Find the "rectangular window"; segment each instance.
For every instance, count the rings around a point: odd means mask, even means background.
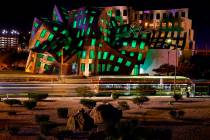
[[[44,38],[47,32],[47,30],[45,29],[43,29],[40,35],[41,38]]]
[[[119,66],[115,66],[114,68],[114,72],[118,72],[119,70]]]
[[[55,61],[55,58],[50,56],[46,58],[48,59],[46,60],[53,62],[51,61]]]
[[[80,30],[79,32],[78,30],[77,35],[76,37],[79,38],[80,36]]]
[[[36,27],[37,29],[39,25],[36,21],[34,24],[35,29]]]
[[[123,62],[123,58],[119,57],[117,61],[118,63],[122,63]]]
[[[137,60],[140,61],[142,60],[142,54],[140,53],[139,52]]]
[[[86,58],[86,51],[82,51],[82,55],[81,58],[84,59]]]
[[[113,61],[115,57],[113,54],[112,55],[111,53],[110,60]]]
[[[136,40],[132,40],[132,42],[131,47],[134,48],[135,48],[137,43]]]
[[[89,71],[92,72],[94,71],[94,64],[89,64]]]
[[[92,59],[96,58],[95,57],[95,53],[94,50],[90,50],[90,54],[89,58]]]
[[[128,42],[123,42],[123,46],[128,46]]]
[[[90,26],[87,30],[86,34],[89,35],[90,33]]]
[[[130,67],[131,63],[131,61],[126,61],[126,64],[124,64],[128,67]]]
[[[58,27],[54,26],[53,29],[53,31],[58,31]]]
[[[52,41],[54,37],[54,34],[51,33],[48,37],[48,41]]]
[[[81,47],[83,43],[83,39],[82,41],[81,39],[78,45],[78,47]]]
[[[133,57],[134,56],[134,52],[130,52],[130,56]]]
[[[85,70],[85,63],[82,63],[81,66],[81,71],[84,72]]]
[[[123,10],[123,16],[127,16],[127,10]]]
[[[121,16],[121,14],[120,10],[116,10],[116,16]]]
[[[181,16],[184,17],[185,17],[185,12],[181,12]]]
[[[139,67],[140,66],[136,65],[134,67],[134,75],[138,75],[139,73]]]
[[[102,52],[100,50],[98,53],[98,59],[101,59],[102,57]]]
[[[83,21],[83,24],[86,24],[86,16]]]
[[[74,21],[73,24],[73,28],[76,28],[77,24],[77,21]]]
[[[107,64],[107,71],[110,71],[111,69],[112,64],[111,66],[111,64]]]
[[[140,14],[140,15],[139,19],[142,20],[143,20],[143,14]]]
[[[124,49],[123,51],[122,49],[121,54],[125,55],[126,53]]]
[[[39,47],[40,43],[41,44],[39,40],[37,40],[35,44],[35,47]]]
[[[143,50],[145,47],[145,42],[141,42],[139,48]]]
[[[108,52],[104,52],[103,57],[104,60],[106,60],[108,56]]]
[[[102,72],[104,72],[106,67],[106,65],[104,64],[102,64]]]
[[[94,17],[92,15],[89,20],[89,23],[92,24],[94,19]]]
[[[95,46],[96,44],[96,39],[94,37],[91,41],[91,46]]]
[[[102,43],[100,41],[99,46],[100,47],[102,47]]]

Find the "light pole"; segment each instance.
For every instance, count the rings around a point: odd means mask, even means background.
[[[177,64],[177,43],[175,46],[176,51],[175,49],[175,51],[176,55],[175,53],[175,70],[174,83],[174,96],[176,92],[176,78],[177,68],[176,70]]]

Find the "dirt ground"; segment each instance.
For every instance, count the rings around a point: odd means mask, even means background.
[[[171,104],[168,102],[174,100],[170,97],[150,97],[150,101],[145,103],[141,108],[134,104],[131,100],[127,99],[119,99],[114,101],[110,98],[102,99],[98,98],[95,100],[98,100],[97,104],[100,104],[102,100],[106,100],[115,106],[117,106],[117,102],[124,100],[128,102],[130,109],[123,112],[123,119],[138,119],[143,126],[158,128],[168,128],[172,130],[172,140],[205,140],[210,139],[210,98],[185,98],[181,101]],[[69,115],[71,115],[78,111],[81,107],[83,106],[79,104],[80,98],[74,97],[75,98],[65,97],[59,98],[49,98],[45,101],[39,102],[37,107],[32,110],[28,110],[21,106],[14,106],[10,107],[2,102],[0,102],[0,140],[36,140],[38,135],[40,134],[39,125],[36,123],[34,118],[35,114],[46,114],[50,115],[50,121],[53,121],[65,126],[68,119],[61,119],[57,117],[57,108],[62,107],[69,107]],[[180,119],[174,119],[169,115],[169,111],[173,108],[184,111],[185,115]],[[20,126],[20,131],[18,135],[10,135],[6,129],[9,126],[15,126]],[[8,115],[8,110],[15,110],[17,113],[17,115]],[[49,140],[53,140],[56,138],[48,137]]]

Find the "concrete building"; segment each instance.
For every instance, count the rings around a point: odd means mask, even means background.
[[[17,49],[18,47],[18,40],[19,32],[15,30],[12,30],[10,31],[6,29],[3,29],[0,33],[0,49],[8,50],[11,49]]]

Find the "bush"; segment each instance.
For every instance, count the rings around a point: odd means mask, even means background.
[[[59,118],[67,118],[68,116],[68,108],[58,108],[57,110],[57,114]]]
[[[96,101],[95,100],[87,99],[81,99],[80,102],[81,104],[90,109],[94,108],[96,105]]]
[[[11,106],[16,104],[17,105],[21,105],[22,104],[20,100],[14,99],[6,99],[3,101],[6,105],[7,104]]]
[[[124,110],[128,110],[129,108],[129,106],[126,101],[122,101],[118,102],[119,109]]]
[[[33,109],[35,106],[36,108],[37,102],[33,100],[28,100],[23,102],[24,107],[26,107],[28,109]]]
[[[15,135],[18,134],[19,130],[20,132],[20,127],[18,126],[10,126],[8,127],[8,131],[11,135]]]
[[[17,112],[13,110],[9,111],[8,110],[8,115],[16,115]]]
[[[119,98],[120,94],[121,93],[112,93],[112,98],[115,100]]]
[[[50,116],[45,114],[38,114],[40,115],[35,115],[35,120],[37,123],[49,121]]]
[[[149,98],[145,96],[141,96],[141,97],[132,98],[134,99],[132,100],[134,104],[136,104],[140,106],[144,104],[142,103],[149,101]]]
[[[182,94],[179,94],[177,93],[173,95],[173,97],[175,100],[176,101],[180,100],[181,98],[182,100]]]
[[[57,127],[57,123],[48,121],[46,122],[41,122],[40,125],[40,129],[41,133],[47,136],[48,135],[50,135],[50,131],[54,128]]]
[[[48,95],[47,93],[28,93],[28,98],[31,99],[35,100],[36,101],[40,101],[45,99],[49,96]]]

